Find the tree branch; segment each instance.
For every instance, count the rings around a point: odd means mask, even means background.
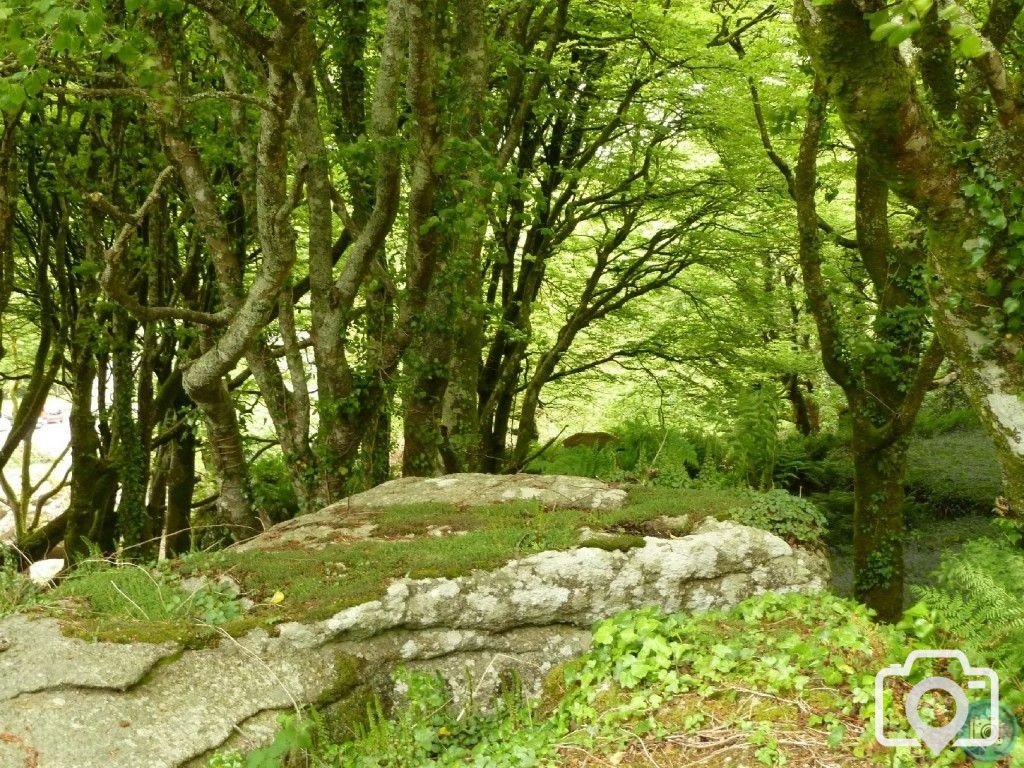
[[[163,186],[174,172],[173,166],[168,166],[158,175],[150,192],[134,214],[127,214],[106,202],[100,193],[94,193],[86,197],[89,203],[105,211],[114,210],[120,219],[127,219],[112,244],[104,252],[104,268],[100,276],[100,284],[108,294],[134,316],[145,321],[168,320],[181,320],[209,326],[223,326],[229,321],[230,313],[226,311],[215,314],[175,307],[149,307],[142,304],[131,292],[120,270],[121,266],[135,233],[149,211],[160,198]]]

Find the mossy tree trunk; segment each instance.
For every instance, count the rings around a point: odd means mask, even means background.
[[[905,437],[893,442],[879,438],[878,429],[861,413],[853,414],[853,430],[852,449],[854,469],[854,590],[856,598],[872,608],[883,620],[896,621],[903,611],[904,587],[904,487],[907,441]]]
[[[822,228],[816,205],[818,145],[826,116],[827,92],[821,79],[815,82],[796,167],[791,188],[797,209],[800,266],[809,307],[817,326],[824,368],[845,394],[852,415],[855,480],[854,542],[855,594],[885,621],[897,621],[902,611],[904,587],[903,541],[903,508],[907,437],[924,397],[943,358],[943,349],[935,338],[926,347],[927,303],[922,277],[923,253],[919,245],[911,242],[895,246],[888,230],[888,184],[862,156],[858,156],[855,205],[858,254],[871,284],[878,305],[865,352],[852,352],[851,334],[864,332],[844,325],[823,275],[821,253]],[[779,159],[776,164],[789,171]]]

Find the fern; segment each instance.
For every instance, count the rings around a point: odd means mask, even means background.
[[[1024,680],[1024,552],[1006,540],[981,539],[967,544],[962,551],[945,556],[934,574],[935,586],[917,588],[918,597],[938,615],[938,632],[944,641],[979,659],[987,660],[1012,678],[1018,688]]]

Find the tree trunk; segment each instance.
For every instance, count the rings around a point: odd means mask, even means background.
[[[963,253],[963,243],[967,238],[962,230],[947,231],[934,227],[930,243],[931,265],[944,282],[930,285],[936,331],[960,375],[960,380],[974,409],[992,440],[1002,471],[1006,504],[1013,519],[1024,523],[1024,398],[1024,364],[1020,361],[1024,345],[1018,335],[994,336],[987,318],[991,301],[976,282],[983,269],[967,269],[968,259]]]
[[[218,481],[218,502],[219,518],[229,529],[233,537],[239,540],[253,536],[261,530],[250,502],[248,470],[234,403],[223,379],[219,377],[201,389],[191,388],[187,374],[184,380],[187,393],[200,409],[206,418],[207,436],[209,452]]]
[[[810,436],[818,433],[820,429],[820,419],[817,404],[813,399],[809,387],[806,391],[798,375],[794,374],[787,374],[784,378],[787,398],[792,406],[793,418],[798,431],[804,436]]]
[[[190,551],[192,542],[191,527],[191,506],[195,483],[195,438],[190,430],[186,430],[179,438],[171,442],[168,448],[170,452],[167,476],[167,500],[164,527],[165,544],[164,549],[168,557]]]
[[[871,39],[871,28],[861,8],[850,0],[837,0],[826,5],[796,2],[794,18],[814,67],[826,84],[854,143],[901,198],[921,211],[927,224],[929,261],[939,280],[928,282],[936,330],[959,372],[972,403],[992,437],[1004,473],[1006,504],[1017,519],[1024,517],[1024,406],[1020,393],[1024,382],[1019,333],[1002,333],[993,319],[1013,281],[1005,246],[1014,236],[1006,228],[987,224],[973,201],[966,197],[967,182],[975,181],[972,163],[990,164],[987,173],[1008,190],[1016,183],[1024,149],[1020,136],[1020,104],[996,87],[985,95],[981,77],[966,78],[961,100],[981,103],[989,97],[997,103],[989,126],[967,125],[977,135],[978,158],[962,159],[965,143],[953,145],[939,132],[928,114],[935,105],[925,104],[913,70],[898,51]],[[977,66],[1003,70],[999,48],[1005,41],[1005,32],[986,44]],[[975,265],[964,247],[983,235],[993,244]],[[1009,29],[1020,10],[1018,5],[1000,24]],[[994,188],[988,189],[997,205],[1005,205]],[[994,299],[986,292],[994,284],[999,295]],[[1020,215],[1017,205],[1010,217]]]
[[[870,436],[878,431],[863,418],[855,416],[852,446],[854,466],[854,546],[855,598],[874,609],[881,621],[896,622],[903,612],[904,570],[903,546],[904,532],[903,506],[907,443],[904,438],[885,448]]]

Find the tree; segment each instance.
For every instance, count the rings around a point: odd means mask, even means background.
[[[1024,325],[1024,225],[1021,213],[1024,197],[1019,181],[1024,155],[1024,121],[1013,69],[1020,69],[1011,29],[1022,8],[1019,3],[994,1],[980,30],[975,30],[964,7],[952,2],[940,14],[931,2],[883,7],[879,3],[838,0],[817,5],[798,1],[794,18],[812,62],[856,147],[873,173],[920,213],[927,230],[928,286],[937,334],[955,366],[974,406],[995,443],[1004,475],[1006,506],[1018,520],[1024,507],[1024,357],[1019,336]],[[897,44],[910,37],[925,55],[909,58]]]

